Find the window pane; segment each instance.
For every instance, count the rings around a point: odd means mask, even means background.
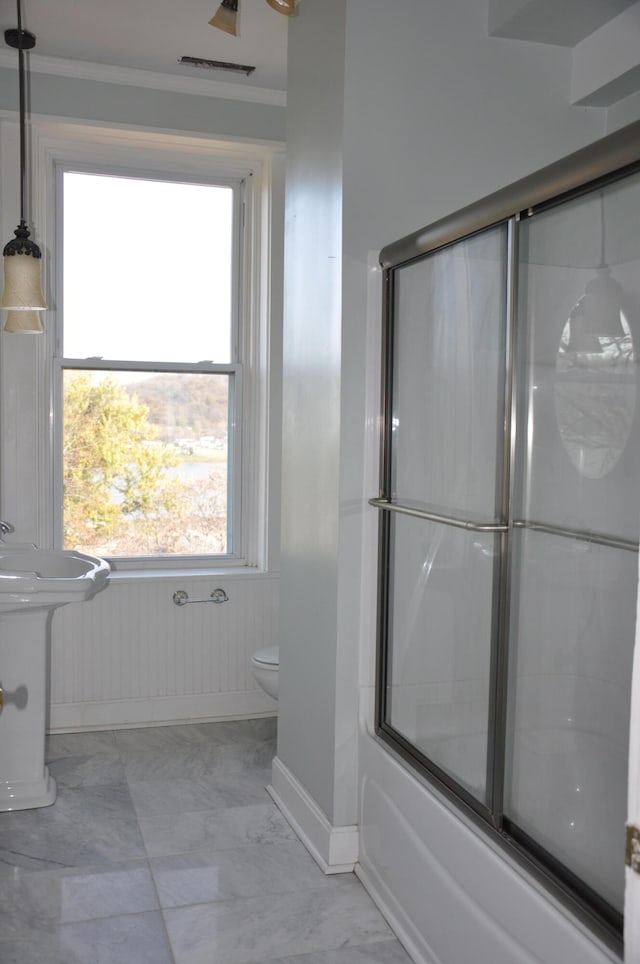
[[[624,889],[624,846],[631,677],[633,653],[638,558],[637,554],[552,535],[524,530],[515,533],[513,581],[516,602],[512,616],[513,648],[511,658],[510,719],[505,812],[516,824],[621,912]]]
[[[468,515],[483,522],[495,519],[503,433],[506,228],[498,228],[460,242],[395,272],[396,296],[394,342],[394,395],[393,399],[394,493],[398,501],[430,506],[441,512]]]
[[[233,376],[217,374],[150,374],[141,372],[93,372],[68,370],[64,371],[64,546],[104,556],[147,556],[171,554],[220,554],[228,552],[227,523],[229,442],[229,413]]]
[[[229,187],[169,182],[68,172],[64,174],[64,261],[64,355],[72,358],[99,357],[117,360],[132,360],[196,362],[204,360],[226,363],[231,361],[233,215],[233,189]]]
[[[496,536],[475,533],[396,515],[392,521],[393,537],[389,631],[388,723],[482,802],[486,801],[487,741],[493,573]]]

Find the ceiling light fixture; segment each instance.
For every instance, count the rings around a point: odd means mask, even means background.
[[[237,36],[237,24],[239,0],[222,0],[221,4],[213,17],[209,20],[209,24],[218,28],[234,36]],[[273,9],[285,15],[290,16],[295,14],[299,0],[266,0],[267,4]]]
[[[42,292],[41,281],[41,251],[37,244],[31,240],[25,217],[27,188],[26,162],[25,77],[24,51],[34,48],[37,39],[33,34],[22,29],[21,2],[17,0],[17,29],[6,30],[4,35],[7,45],[18,50],[19,60],[20,155],[20,222],[14,232],[15,237],[4,246],[4,287],[0,307],[8,310],[9,314],[5,326],[5,332],[40,333],[43,329],[38,312],[47,308]]]
[[[288,16],[292,16],[296,12],[297,0],[265,0],[275,10]]]
[[[209,24],[218,28],[236,37],[237,34],[238,0],[222,0],[222,1],[215,15],[209,20]]]

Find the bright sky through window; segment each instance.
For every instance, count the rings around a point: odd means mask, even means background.
[[[64,176],[64,355],[77,358],[96,356],[117,360],[177,361],[195,362],[207,359],[220,363],[230,362],[231,321],[233,192],[232,188],[67,172]]]
[[[238,486],[230,455],[237,431],[230,417],[235,410],[238,362],[232,347],[233,317],[232,283],[239,263],[234,246],[234,189],[226,185],[154,180],[89,173],[66,172],[63,181],[63,379],[63,545],[110,557],[206,556],[227,554],[234,538],[228,507]],[[139,367],[140,363],[162,365],[160,372]],[[233,365],[221,372],[215,367]]]

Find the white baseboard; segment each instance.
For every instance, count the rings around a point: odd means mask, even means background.
[[[332,826],[325,815],[305,789],[277,756],[272,764],[272,784],[267,789],[286,819],[325,874],[332,874],[352,872],[358,859],[359,832],[357,826]]]
[[[261,691],[252,690],[247,692],[200,694],[196,695],[102,701],[92,701],[64,704],[53,704],[50,708],[49,730],[59,732],[92,729],[103,729],[160,725],[173,723],[218,721],[276,715],[278,705]]]
[[[442,964],[439,958],[434,957],[424,940],[386,886],[380,881],[375,873],[358,863],[355,869],[355,873],[406,951],[416,964]]]

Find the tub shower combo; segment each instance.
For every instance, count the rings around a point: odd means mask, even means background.
[[[633,136],[614,136],[589,149],[384,249],[383,429],[380,497],[370,500],[380,511],[377,733],[386,745],[433,784],[595,928],[619,936],[622,924],[630,685],[635,628],[639,507],[638,357],[640,349],[640,171],[637,129]]]

